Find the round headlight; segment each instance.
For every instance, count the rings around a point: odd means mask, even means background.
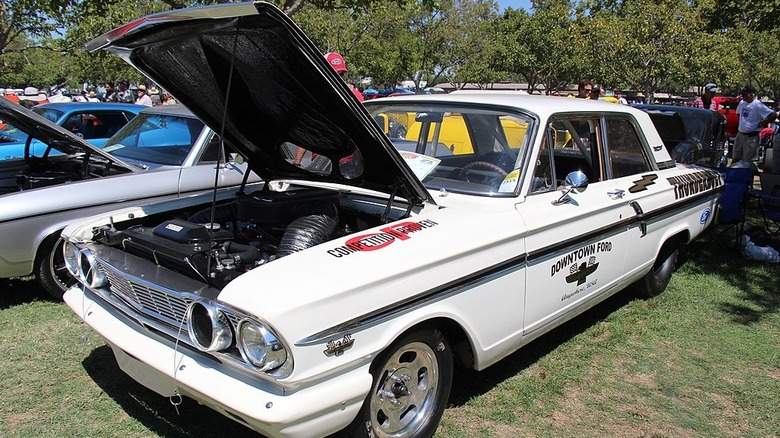
[[[108,282],[104,272],[100,268],[94,255],[89,249],[83,249],[79,252],[78,259],[78,273],[77,277],[88,286],[91,288],[97,288],[105,286]]]
[[[64,262],[67,270],[74,278],[78,279],[80,278],[79,263],[80,252],[78,247],[74,244],[66,240],[63,245],[63,252]]]
[[[225,314],[217,309],[213,304],[201,301],[195,301],[189,307],[187,313],[189,338],[190,337],[196,347],[202,351],[217,351],[227,349],[232,343],[233,337],[229,321]]]
[[[277,337],[261,324],[249,319],[243,319],[238,326],[238,341],[239,347],[246,360],[254,366],[263,370],[272,370],[284,364],[287,359],[287,354],[284,347]]]

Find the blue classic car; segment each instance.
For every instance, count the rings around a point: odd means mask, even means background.
[[[96,146],[102,146],[109,138],[126,124],[145,107],[141,105],[123,103],[81,102],[70,102],[68,103],[50,103],[38,105],[32,108],[33,111],[54,123],[61,126]],[[10,124],[0,129],[0,160],[5,160],[24,157],[29,135]],[[36,140],[31,140],[28,155],[41,155],[36,149],[45,148],[46,145]]]

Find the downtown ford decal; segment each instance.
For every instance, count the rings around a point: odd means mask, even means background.
[[[565,281],[576,286],[574,292],[566,293],[561,297],[561,301],[565,301],[575,296],[596,285],[598,280],[594,279],[588,280],[588,277],[595,273],[600,265],[597,259],[597,254],[611,251],[613,246],[611,241],[601,241],[603,242],[594,243],[575,250],[559,258],[551,267],[551,278],[561,272],[566,272]],[[568,267],[568,271],[564,269]]]
[[[704,225],[707,221],[711,214],[711,210],[710,208],[706,208],[702,213],[699,221],[701,225]]]
[[[576,263],[588,257],[594,256],[596,253],[610,252],[613,246],[611,241],[603,241],[596,243],[590,244],[584,247],[575,250],[559,258],[551,267],[551,277],[553,277],[565,268],[571,265],[570,271],[579,269]],[[571,282],[567,278],[567,282]]]
[[[648,186],[655,184],[655,180],[659,177],[655,174],[650,174],[648,175],[643,175],[641,180],[634,181],[634,185],[629,188],[629,192],[632,193],[640,192],[646,190]]]
[[[398,240],[399,241],[410,239],[410,234],[438,225],[437,223],[431,220],[424,220],[417,222],[403,222],[378,230],[381,232],[366,234],[362,234],[351,238],[342,246],[337,247],[327,251],[328,254],[338,258],[359,252],[373,251],[384,248]]]
[[[713,189],[722,185],[720,177],[717,171],[703,170],[689,174],[671,177],[667,178],[668,182],[674,186],[675,199],[680,199]]]

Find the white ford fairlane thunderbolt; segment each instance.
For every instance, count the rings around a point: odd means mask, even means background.
[[[647,113],[633,108],[594,101],[490,92],[393,97],[360,104],[320,53],[285,15],[267,3],[192,8],[149,16],[95,39],[88,48],[114,51],[172,93],[242,155],[262,181],[255,187],[245,184],[229,200],[200,196],[117,210],[69,226],[63,233],[65,265],[80,282],[64,295],[68,306],[109,343],[123,371],[165,397],[187,396],[270,437],[321,437],[341,430],[353,436],[426,437],[434,433],[448,400],[455,366],[482,370],[563,322],[629,286],[651,296],[666,289],[680,249],[710,225],[722,182],[716,171],[672,162]]]

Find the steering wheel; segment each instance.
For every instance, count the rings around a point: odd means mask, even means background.
[[[498,165],[485,161],[473,161],[462,168],[464,181],[490,185],[497,185],[507,176],[507,172]],[[479,175],[479,181],[472,181],[469,177],[469,170],[481,169],[496,173],[500,176],[492,177],[483,175]]]

